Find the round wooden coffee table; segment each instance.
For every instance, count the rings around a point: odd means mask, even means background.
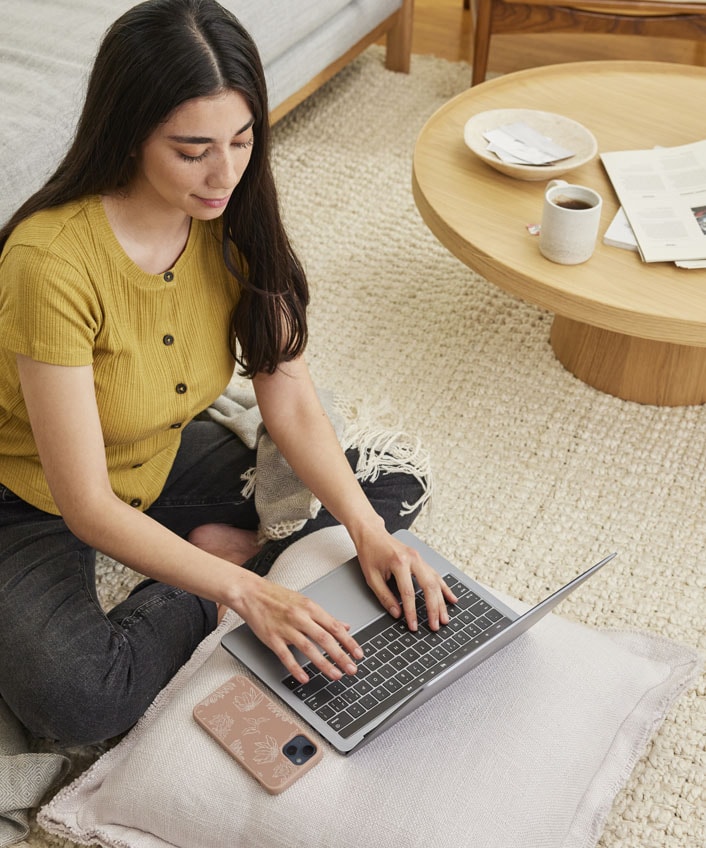
[[[702,105],[706,100],[706,69],[668,63],[605,61],[562,64],[518,72],[470,88],[440,108],[423,127],[414,150],[413,191],[420,214],[437,238],[459,259],[506,291],[555,313],[550,340],[558,359],[580,379],[602,391],[636,402],[669,406],[706,403],[706,270],[679,270],[671,263],[643,263],[635,252],[603,245],[601,238],[620,204],[598,158],[564,178],[594,188],[604,197],[604,206],[596,252],[586,264],[565,267],[548,261],[539,253],[537,237],[530,235],[526,226],[540,220],[545,182],[526,182],[500,174],[475,156],[463,143],[464,123],[475,113],[498,108],[533,108],[562,114],[583,123],[596,136],[600,152],[686,144],[706,137]]]

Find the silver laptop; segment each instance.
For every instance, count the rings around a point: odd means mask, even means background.
[[[428,564],[443,576],[460,601],[448,605],[450,622],[435,632],[426,627],[426,612],[421,591],[417,594],[418,632],[409,631],[404,620],[396,620],[384,611],[363,578],[357,559],[351,559],[302,590],[335,617],[350,623],[352,634],[365,650],[365,658],[357,663],[358,673],[333,682],[321,673],[304,655],[294,651],[311,679],[304,685],[295,680],[267,647],[244,624],[223,636],[222,645],[340,752],[348,754],[363,746],[458,678],[518,637],[554,608],[563,599],[616,555],[609,555],[520,616],[411,533],[403,530],[394,535],[418,551]]]

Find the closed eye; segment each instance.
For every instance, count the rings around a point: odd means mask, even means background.
[[[179,152],[180,157],[186,162],[191,163],[197,163],[203,161],[209,153],[208,148],[204,152],[196,156],[191,156],[182,152]],[[253,146],[254,142],[254,136],[251,136],[248,140],[241,142],[233,141],[233,146],[239,149],[247,149]]]
[[[179,154],[182,159],[187,162],[192,163],[197,163],[205,159],[209,151],[204,151],[203,153],[197,156],[188,156],[187,154],[181,153]]]

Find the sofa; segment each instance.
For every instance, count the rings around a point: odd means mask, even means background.
[[[138,0],[0,0],[0,108],[2,115],[2,142],[0,146],[0,220],[4,221],[50,175],[69,142],[81,104],[88,72],[103,33],[114,20]],[[223,5],[237,15],[258,44],[268,82],[272,122],[278,120],[370,44],[387,37],[387,68],[405,72],[409,70],[413,0],[220,0]]]

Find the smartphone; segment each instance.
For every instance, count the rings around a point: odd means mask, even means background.
[[[285,710],[256,684],[244,675],[235,675],[194,707],[193,713],[195,720],[271,794],[277,794],[283,791],[314,766],[322,758],[322,749],[309,732],[289,717]]]

